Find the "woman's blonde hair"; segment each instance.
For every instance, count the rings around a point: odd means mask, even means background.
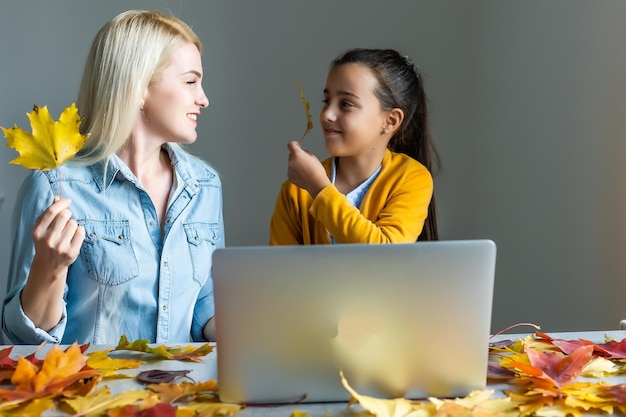
[[[172,49],[184,42],[194,43],[201,53],[201,41],[188,25],[175,17],[155,11],[143,11],[131,10],[119,14],[100,29],[93,42],[86,63],[81,83],[77,105],[81,119],[81,133],[89,135],[85,145],[72,162],[80,164],[91,164],[108,158],[129,140],[133,126],[138,116],[145,92],[150,82],[170,64]]]

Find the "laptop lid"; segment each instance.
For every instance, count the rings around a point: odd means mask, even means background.
[[[347,401],[351,396],[341,383],[340,370],[355,390],[361,394],[384,398],[402,397],[411,398],[466,396],[471,390],[485,389],[496,256],[496,246],[491,240],[464,240],[385,245],[348,244],[336,245],[229,247],[216,250],[213,256],[213,274],[216,315],[217,369],[221,401],[250,404]]]

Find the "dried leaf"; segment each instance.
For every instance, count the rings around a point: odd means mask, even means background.
[[[101,350],[99,351],[94,351],[88,354],[87,364],[92,368],[98,370],[103,377],[111,377],[120,375],[116,371],[120,369],[135,369],[147,362],[141,360],[127,359],[112,358],[109,356],[110,350]]]
[[[622,368],[617,365],[608,359],[601,357],[594,358],[582,369],[581,374],[582,376],[600,378],[604,377],[608,375],[615,374],[619,373]]]
[[[532,349],[528,351],[528,356],[532,366],[543,371],[544,375],[554,381],[559,387],[568,383],[574,378],[581,374],[583,368],[588,364],[591,359],[593,351],[593,346],[581,346],[575,350],[569,355],[564,356],[557,353],[539,352]]]
[[[188,370],[164,370],[152,369],[154,370],[143,371],[138,374],[136,378],[141,382],[149,384],[166,383],[170,383],[176,379],[181,377],[188,376],[186,375],[192,371]]]
[[[605,343],[598,344],[594,344],[594,348],[601,354],[606,357],[612,359],[626,359],[626,338],[619,341],[612,340]],[[587,343],[591,343],[592,342],[584,341]]]
[[[57,121],[53,121],[46,106],[42,107],[34,106],[32,112],[27,113],[31,126],[32,134],[25,131],[15,125],[11,128],[1,127],[7,140],[7,146],[16,150],[21,155],[9,162],[30,169],[48,170],[60,166],[72,157],[84,146],[87,136],[80,134],[79,129],[81,121],[75,103],[64,110]]]
[[[81,415],[98,415],[109,409],[123,406],[135,403],[150,396],[150,392],[143,390],[129,390],[121,392],[111,397],[110,390],[106,387],[99,390],[79,398],[67,398],[62,401],[70,407],[75,413]]]
[[[307,119],[307,126],[305,131],[300,141],[302,141],[306,135],[310,132],[313,127],[312,119],[310,113],[310,106],[305,97],[302,89],[300,80],[298,80],[298,86],[299,92],[305,111]]]
[[[393,399],[380,399],[359,394],[349,385],[342,372],[340,374],[342,384],[348,391],[359,403],[365,409],[377,417],[414,417],[429,416],[430,414],[423,404],[412,402],[403,398]]]
[[[118,408],[109,409],[107,412],[107,417],[174,417],[178,416],[177,407],[166,403],[158,403],[153,406],[146,408],[136,405],[128,405]]]
[[[14,390],[6,389],[0,389],[0,398],[10,402],[22,402],[59,393],[81,379],[89,378],[95,375],[96,371],[91,369],[84,369],[86,362],[86,357],[82,352],[80,347],[75,343],[64,352],[57,344],[52,347],[41,364],[41,369],[24,357],[20,357],[11,381],[15,388]]]
[[[311,417],[309,414],[301,412],[300,410],[296,409],[295,409],[291,415],[288,417]]]
[[[202,362],[202,357],[212,352],[214,347],[207,343],[197,348],[193,346],[175,347],[169,347],[164,345],[160,345],[155,347],[151,347],[148,340],[137,340],[133,342],[128,341],[125,335],[122,335],[115,350],[125,350],[136,351],[156,355],[162,358],[173,360],[178,360],[198,362]]]
[[[160,401],[173,403],[193,397],[198,397],[203,394],[209,394],[209,398],[216,400],[217,396],[218,388],[215,380],[208,380],[210,381],[194,383],[184,382],[180,384],[154,384],[149,386],[148,388],[157,395]]]
[[[35,399],[24,404],[7,406],[7,403],[0,403],[0,415],[3,417],[39,417],[47,410],[53,410],[55,407],[52,396]]]
[[[177,417],[204,417],[227,416],[234,416],[243,406],[236,404],[222,403],[215,401],[210,402],[196,401],[192,401],[179,405],[178,408]]]
[[[466,411],[465,415],[470,415],[466,413],[470,411],[472,416],[484,415],[495,416],[506,416],[518,406],[509,398],[493,398],[494,390],[479,390],[470,392],[466,397],[451,399],[428,398],[436,407],[438,412],[437,416],[447,409],[449,410],[454,409]]]

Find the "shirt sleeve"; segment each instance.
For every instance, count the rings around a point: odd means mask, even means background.
[[[47,332],[39,328],[35,327],[34,323],[27,317],[22,308],[19,294],[13,297],[8,297],[3,311],[3,321],[2,325],[5,336],[5,343],[38,345],[44,343],[60,343],[65,330],[67,313],[64,305],[63,315],[61,320],[54,328]]]
[[[33,171],[26,179],[19,190],[14,208],[11,226],[12,245],[7,286],[7,295],[3,303],[3,310],[2,329],[6,340],[13,344],[39,344],[43,342],[59,343],[64,333],[67,313],[64,304],[63,319],[49,332],[36,328],[33,322],[25,315],[21,303],[21,292],[27,280],[34,254],[34,244],[32,236],[32,230],[36,220],[53,201],[54,193],[46,176],[41,171]]]
[[[200,290],[195,304],[191,326],[191,337],[193,342],[202,342],[206,341],[203,330],[208,321],[215,315],[215,307],[213,285],[212,272],[209,270],[209,276],[205,284]],[[223,204],[220,199],[219,210],[220,210],[219,223],[219,227],[222,237],[213,250],[225,247],[225,229],[223,217]],[[213,256],[212,252],[208,256]]]

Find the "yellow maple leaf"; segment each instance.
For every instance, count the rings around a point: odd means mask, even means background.
[[[364,409],[378,417],[429,417],[431,413],[427,405],[413,402],[403,398],[389,399],[381,399],[369,396],[358,394],[348,383],[342,372],[340,374],[342,384]]]
[[[152,395],[149,391],[143,390],[128,390],[112,395],[107,387],[103,387],[97,391],[93,392],[86,396],[75,398],[66,398],[62,401],[67,404],[76,413],[82,415],[100,415],[107,410],[122,406],[136,403],[136,402],[147,398]]]
[[[43,398],[38,398],[19,405],[12,404],[0,403],[0,415],[4,417],[14,417],[41,416],[45,411],[54,409],[53,397],[45,397]]]
[[[126,336],[122,335],[117,345],[114,350],[126,350],[142,352],[162,357],[166,359],[196,362],[202,362],[202,357],[212,352],[214,348],[208,342],[198,347],[189,345],[185,346],[168,346],[164,345],[152,346],[148,340],[142,339],[136,340],[132,342],[128,340]]]
[[[84,146],[87,136],[80,133],[79,129],[81,121],[76,105],[72,102],[72,106],[64,109],[57,122],[52,119],[46,106],[41,107],[35,106],[31,112],[27,114],[31,124],[32,134],[23,130],[16,125],[12,128],[1,127],[7,140],[7,146],[16,150],[21,155],[9,162],[30,169],[49,170],[61,165],[74,156]]]
[[[94,369],[98,369],[103,377],[112,377],[116,376],[125,377],[128,375],[119,375],[116,371],[120,369],[134,369],[145,363],[145,361],[132,359],[112,358],[108,355],[112,350],[107,350],[94,351],[88,354],[87,365]]]
[[[191,401],[183,404],[179,405],[176,413],[177,417],[182,416],[186,417],[187,416],[192,417],[196,416],[211,417],[233,417],[242,407],[241,405],[237,404],[214,402]]]
[[[160,401],[171,403],[178,402],[193,397],[197,397],[204,393],[211,393],[210,397],[217,399],[217,394],[218,388],[216,380],[209,380],[205,382],[192,383],[184,382],[180,384],[153,384],[149,385],[149,389],[156,394],[157,394]]]
[[[606,389],[611,384],[603,382],[593,382],[583,381],[571,384],[563,388],[565,406],[580,409],[586,411],[596,411],[600,410],[610,415],[614,415],[615,402],[605,396]]]
[[[429,399],[436,407],[439,412],[448,408],[453,408],[462,409],[470,413],[474,416],[483,414],[485,415],[494,416],[515,414],[518,404],[514,402],[509,397],[494,397],[495,391],[487,389],[485,390],[478,390],[470,392],[467,396],[453,399],[442,399],[431,397]]]
[[[298,87],[300,96],[303,103],[307,119],[307,127],[300,141],[308,134],[313,127],[312,119],[310,113],[310,106],[305,97],[302,89],[300,80],[298,80]]]

